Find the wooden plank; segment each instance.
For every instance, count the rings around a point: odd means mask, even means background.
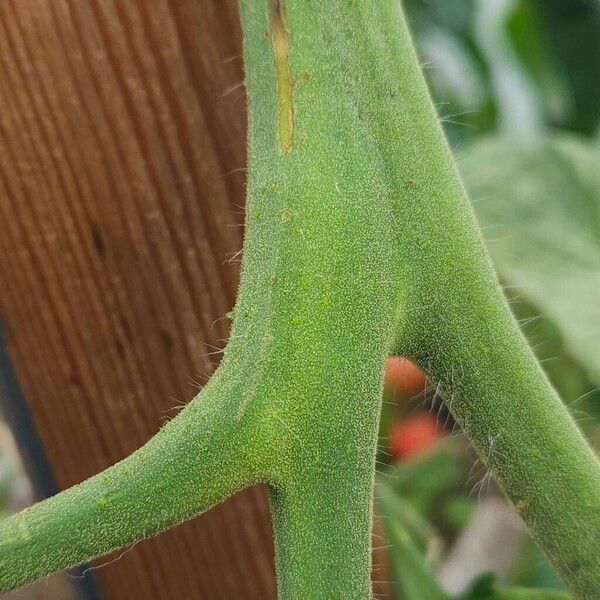
[[[219,320],[233,305],[238,277],[236,265],[226,260],[241,248],[245,150],[244,94],[239,28],[236,3],[199,0],[6,0],[0,4],[0,290],[0,310],[8,330],[11,357],[60,487],[67,487],[121,459],[144,442],[191,397],[219,361],[213,347],[222,347],[227,334],[226,320]],[[94,571],[107,598],[274,598],[271,535],[264,492],[254,488],[202,517],[136,547],[108,567]]]

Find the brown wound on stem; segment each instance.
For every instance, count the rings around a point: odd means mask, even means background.
[[[281,152],[286,155],[292,147],[294,131],[293,84],[289,60],[289,31],[286,24],[285,12],[283,0],[269,0],[269,13],[271,29],[271,41],[275,56],[277,98],[278,110],[278,132]]]

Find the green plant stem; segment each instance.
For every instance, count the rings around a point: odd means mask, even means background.
[[[219,374],[214,378],[197,399],[138,451],[105,471],[53,497],[2,521],[0,525],[0,592],[25,584],[55,571],[73,566],[140,540],[202,512],[258,478],[255,461],[248,458],[245,449],[252,426],[248,423],[237,423],[231,420],[229,394],[234,398],[232,386]]]
[[[371,557],[370,538],[372,518],[370,472],[364,469],[362,473],[351,472],[345,468],[340,471],[331,470],[324,465],[322,472],[304,482],[299,478],[286,490],[277,490],[272,493],[273,514],[276,543],[279,598],[289,600],[300,598],[370,598],[370,569]]]
[[[269,315],[263,355],[272,397],[267,410],[277,412],[281,466],[272,487],[278,580],[280,598],[370,598],[370,564],[373,476],[384,361],[388,354],[397,320],[398,281],[393,277],[399,261],[395,240],[393,192],[368,121],[364,122],[354,92],[363,71],[349,79],[347,59],[354,55],[339,51],[337,35],[347,36],[347,14],[337,23],[339,3],[300,2],[266,3],[250,0],[241,3],[245,35],[246,81],[249,97],[250,149],[246,254],[239,302],[235,312],[234,344],[229,350],[234,356],[245,319],[254,321],[254,308],[261,305]],[[275,125],[293,107],[293,129]],[[280,73],[289,69],[294,86],[278,85]],[[256,281],[271,283],[268,294],[254,288]],[[290,64],[280,65],[283,56]]]
[[[251,123],[251,180],[265,187],[275,185],[269,201],[282,200],[290,221],[313,237],[313,245],[328,239],[330,247],[337,245],[358,274],[385,273],[387,287],[395,290],[400,318],[395,350],[416,359],[439,385],[456,417],[571,590],[579,598],[600,598],[600,469],[596,459],[541,370],[512,317],[483,246],[473,214],[436,117],[397,1],[317,2],[287,0],[272,11],[270,24],[263,2],[245,2],[246,52]],[[279,110],[289,111],[290,102],[273,83],[273,62],[277,72],[282,68],[258,31],[274,31],[273,14],[282,15],[289,48],[284,52],[293,80],[294,131],[292,143],[288,127],[284,145],[273,127]],[[313,321],[335,349],[335,331],[318,317],[326,313],[298,293],[289,314],[310,306]],[[339,239],[350,236],[362,243],[371,223],[376,223],[379,235],[366,254],[353,255],[350,246],[343,249]],[[312,247],[306,250],[315,270],[294,271],[289,285],[327,271]],[[391,306],[380,290],[369,288],[371,305]],[[355,206],[363,215],[363,229],[346,227]],[[319,223],[310,224],[305,207],[318,201]],[[385,249],[392,231],[396,262],[390,266]],[[343,360],[359,355],[362,347],[338,348]],[[269,166],[252,163],[279,149]],[[360,326],[345,307],[346,320],[356,332]],[[372,319],[372,336],[380,336],[379,321]],[[337,212],[338,193],[349,207]],[[296,529],[311,532],[310,518]],[[280,560],[280,575],[288,568],[287,559]],[[316,504],[325,503],[316,490],[313,499]],[[343,266],[335,279],[343,285]],[[339,264],[339,259],[329,251],[330,261]],[[356,294],[349,285],[342,293]],[[332,408],[337,403],[323,394]],[[347,597],[356,589],[348,586]],[[295,554],[289,549],[281,557]]]
[[[407,266],[406,287],[412,291],[405,305],[395,351],[416,360],[438,386],[453,414],[524,519],[535,539],[542,547],[575,597],[600,599],[600,468],[597,460],[542,371],[513,318],[485,252],[472,212],[429,100],[405,28],[401,27],[396,39],[402,40],[392,61],[402,65],[403,76],[413,81],[404,88],[413,90],[412,101],[399,102],[396,116],[386,115],[388,123],[400,123],[400,118],[409,119],[420,135],[399,132],[397,136],[387,133],[388,144],[381,147],[392,173],[409,172],[414,183],[401,202],[400,223],[398,234],[402,264]],[[409,124],[401,124],[402,132]]]
[[[411,539],[406,529],[399,524],[391,522],[385,526],[386,537],[394,546],[391,555],[391,563],[394,569],[395,580],[403,598],[407,600],[452,600],[451,596],[442,589],[426,565],[423,556]]]
[[[370,597],[370,543],[375,453],[385,359],[393,348],[416,359],[439,385],[450,407],[577,599],[600,598],[600,471],[597,461],[546,380],[512,318],[482,244],[475,221],[439,125],[397,0],[241,0],[249,107],[249,181],[242,277],[232,332],[221,369],[198,398],[138,453],[85,483],[0,524],[0,589],[6,589],[152,534],[210,507],[243,486],[262,479],[271,485],[280,598],[345,599]]]
[[[600,598],[600,561],[598,533],[600,529],[600,480],[597,462],[560,400],[552,389],[520,335],[507,308],[504,313],[491,305],[464,310],[459,329],[448,311],[443,330],[438,321],[437,336],[449,336],[440,343],[444,355],[427,352],[423,338],[412,337],[412,343],[402,343],[401,348],[408,351],[432,375],[452,412],[507,495],[513,502],[534,536],[574,595],[583,598]],[[422,323],[433,323],[423,315]]]

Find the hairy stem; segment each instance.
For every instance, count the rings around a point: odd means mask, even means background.
[[[350,264],[356,277],[368,272],[371,283],[385,274],[383,284],[397,295],[393,309],[380,289],[367,288],[379,306],[388,307],[391,325],[395,312],[401,317],[394,349],[417,360],[439,386],[450,407],[574,595],[580,598],[600,598],[600,470],[598,462],[537,364],[511,314],[483,246],[476,222],[434,111],[400,7],[395,0],[365,0],[357,2],[279,1],[278,10],[286,12],[286,59],[295,84],[293,101],[295,125],[293,147],[277,157],[276,116],[282,100],[275,94],[273,64],[280,69],[277,38],[274,57],[268,42],[258,31],[271,31],[263,2],[246,0],[244,13],[251,124],[251,195],[259,185],[282,185],[270,196],[287,200],[291,217],[317,245],[324,242],[344,253],[345,264],[331,251],[328,259],[341,267],[323,280],[342,283],[344,266]],[[377,223],[378,234],[367,253],[354,253],[339,241],[348,236],[364,241],[370,223]],[[306,216],[292,209],[306,201],[318,204],[322,228],[292,217]],[[299,581],[286,573],[291,556],[303,556],[301,547],[279,551],[281,581]],[[352,219],[350,207],[359,206],[365,230],[341,226]],[[338,351],[346,359],[360,354],[365,341],[357,337],[355,346]],[[302,537],[289,541],[289,519],[276,535],[292,546],[304,544]],[[306,253],[317,266],[312,275],[326,274],[308,243]],[[294,297],[294,312],[310,305],[306,297]],[[329,322],[318,322],[323,331],[334,343],[335,335]],[[375,339],[382,333],[377,318],[370,323]],[[358,332],[361,325],[349,315],[346,322]],[[394,237],[392,255],[385,253],[390,234]],[[313,321],[325,313],[312,305]],[[325,502],[316,489],[312,497],[316,503]],[[348,582],[347,597],[355,590],[352,579]],[[316,574],[322,553],[313,558]],[[342,286],[341,293],[361,294]],[[370,305],[355,295],[356,305]],[[306,277],[306,272],[294,272],[294,278]],[[272,163],[259,162],[271,153]],[[309,518],[303,524],[312,533]],[[302,585],[311,586],[308,575]]]
[[[287,600],[293,600],[297,598],[322,598],[325,592],[329,598],[369,598],[371,594],[370,572],[371,554],[370,542],[372,513],[371,498],[371,468],[365,468],[358,472],[330,465],[304,481],[299,478],[287,489],[275,489],[272,493],[273,514],[276,543],[279,590],[279,598]],[[370,467],[369,461],[361,461]]]
[[[391,281],[399,258],[394,238],[393,194],[370,128],[361,122],[361,109],[353,94],[359,80],[348,76],[346,57],[338,51],[335,39],[347,22],[335,23],[338,3],[279,0],[276,7],[259,0],[241,1],[245,38],[246,82],[249,99],[249,169],[246,242],[241,287],[229,353],[233,356],[259,332],[262,339],[255,373],[270,400],[266,409],[272,416],[278,436],[276,466],[271,481],[280,598],[370,598],[370,566],[373,478],[383,371],[397,320],[398,282]],[[293,135],[280,124],[293,106]],[[282,70],[292,78],[292,88],[282,85]]]
[[[231,386],[219,374],[196,400],[137,452],[103,472],[72,488],[0,522],[0,591],[5,591],[34,580],[55,571],[79,564],[157,533],[213,506],[257,478],[257,469],[244,447],[248,442],[249,422],[235,423],[228,415],[232,403],[226,395],[232,393]]]
[[[407,190],[399,195],[397,241],[408,291],[395,351],[417,360],[437,384],[448,405],[483,458],[574,595],[583,598],[600,598],[600,469],[598,461],[544,375],[510,311],[484,249],[474,217],[433,109],[402,17],[394,19],[382,8],[377,19],[366,9],[363,15],[365,30],[377,20],[378,39],[383,39],[386,26],[396,44],[379,45],[376,63],[384,73],[402,67],[396,96],[400,101],[372,113],[373,128],[387,126],[385,142],[379,147],[390,172],[396,174],[397,188]]]
[[[407,297],[395,351],[414,358],[432,378],[456,418],[513,503],[575,597],[600,598],[600,465],[541,369],[513,317],[487,257],[471,209],[425,89],[405,26],[400,27],[396,37],[400,41],[395,52],[385,48],[393,63],[402,64],[403,78],[411,78],[411,99],[397,108],[397,115],[388,115],[389,123],[408,128],[407,118],[420,135],[404,132],[388,136],[381,150],[392,173],[409,172],[412,181],[399,206],[398,244],[402,262],[406,267],[406,284],[412,293]]]
[[[241,286],[223,366],[198,398],[139,452],[98,476],[0,524],[0,589],[6,589],[145,537],[205,509],[254,480],[271,484],[276,540],[279,593],[282,598],[368,598],[370,594],[370,539],[374,466],[384,360],[393,348],[416,359],[438,384],[452,410],[577,599],[600,598],[600,471],[597,461],[541,372],[510,314],[482,244],[476,223],[434,112],[398,0],[241,0],[249,107],[249,171],[246,234]]]

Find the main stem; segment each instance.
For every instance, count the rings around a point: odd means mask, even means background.
[[[250,101],[250,200],[271,186],[265,206],[249,205],[249,237],[256,212],[281,210],[281,219],[290,223],[275,246],[293,248],[281,265],[296,264],[274,311],[304,312],[318,344],[313,345],[289,332],[286,342],[321,358],[321,347],[329,346],[333,387],[339,366],[359,358],[367,365],[385,349],[386,328],[396,328],[393,350],[414,358],[427,371],[457,419],[576,598],[600,599],[600,470],[598,462],[540,368],[512,316],[485,251],[474,217],[437,119],[397,0],[270,0],[242,1],[246,40],[247,81]],[[356,398],[351,384],[335,392],[322,390],[320,402],[328,407],[319,414],[319,424],[303,416],[296,425],[301,432],[319,431],[317,449],[328,449],[342,475],[314,468],[314,460],[303,460],[274,495],[275,521],[281,589],[285,597],[301,597],[303,589],[312,591],[307,597],[368,597],[368,574],[354,559],[367,560],[366,503],[372,500],[367,476],[354,482],[352,473],[371,468],[375,426],[371,387]],[[333,280],[338,293],[329,314],[298,283],[303,281],[324,291]],[[367,450],[365,456],[336,454],[333,446],[348,448],[362,436]],[[364,337],[358,307],[362,309],[372,339]],[[344,527],[342,516],[354,524],[339,539],[336,527]],[[367,410],[370,417],[354,424],[352,415]],[[339,504],[338,516],[332,506],[332,495]],[[382,288],[393,291],[393,303]]]
[[[389,352],[396,323],[398,284],[389,281],[399,260],[394,237],[393,193],[380,165],[374,169],[378,152],[370,131],[360,123],[361,113],[349,88],[354,84],[339,67],[343,59],[331,45],[326,3],[241,1],[245,38],[246,82],[249,99],[249,174],[245,253],[240,292],[228,356],[243,352],[249,339],[256,339],[256,395],[249,395],[248,406],[258,397],[269,397],[264,406],[277,438],[271,484],[280,598],[370,598],[370,547],[374,466],[384,361]]]

